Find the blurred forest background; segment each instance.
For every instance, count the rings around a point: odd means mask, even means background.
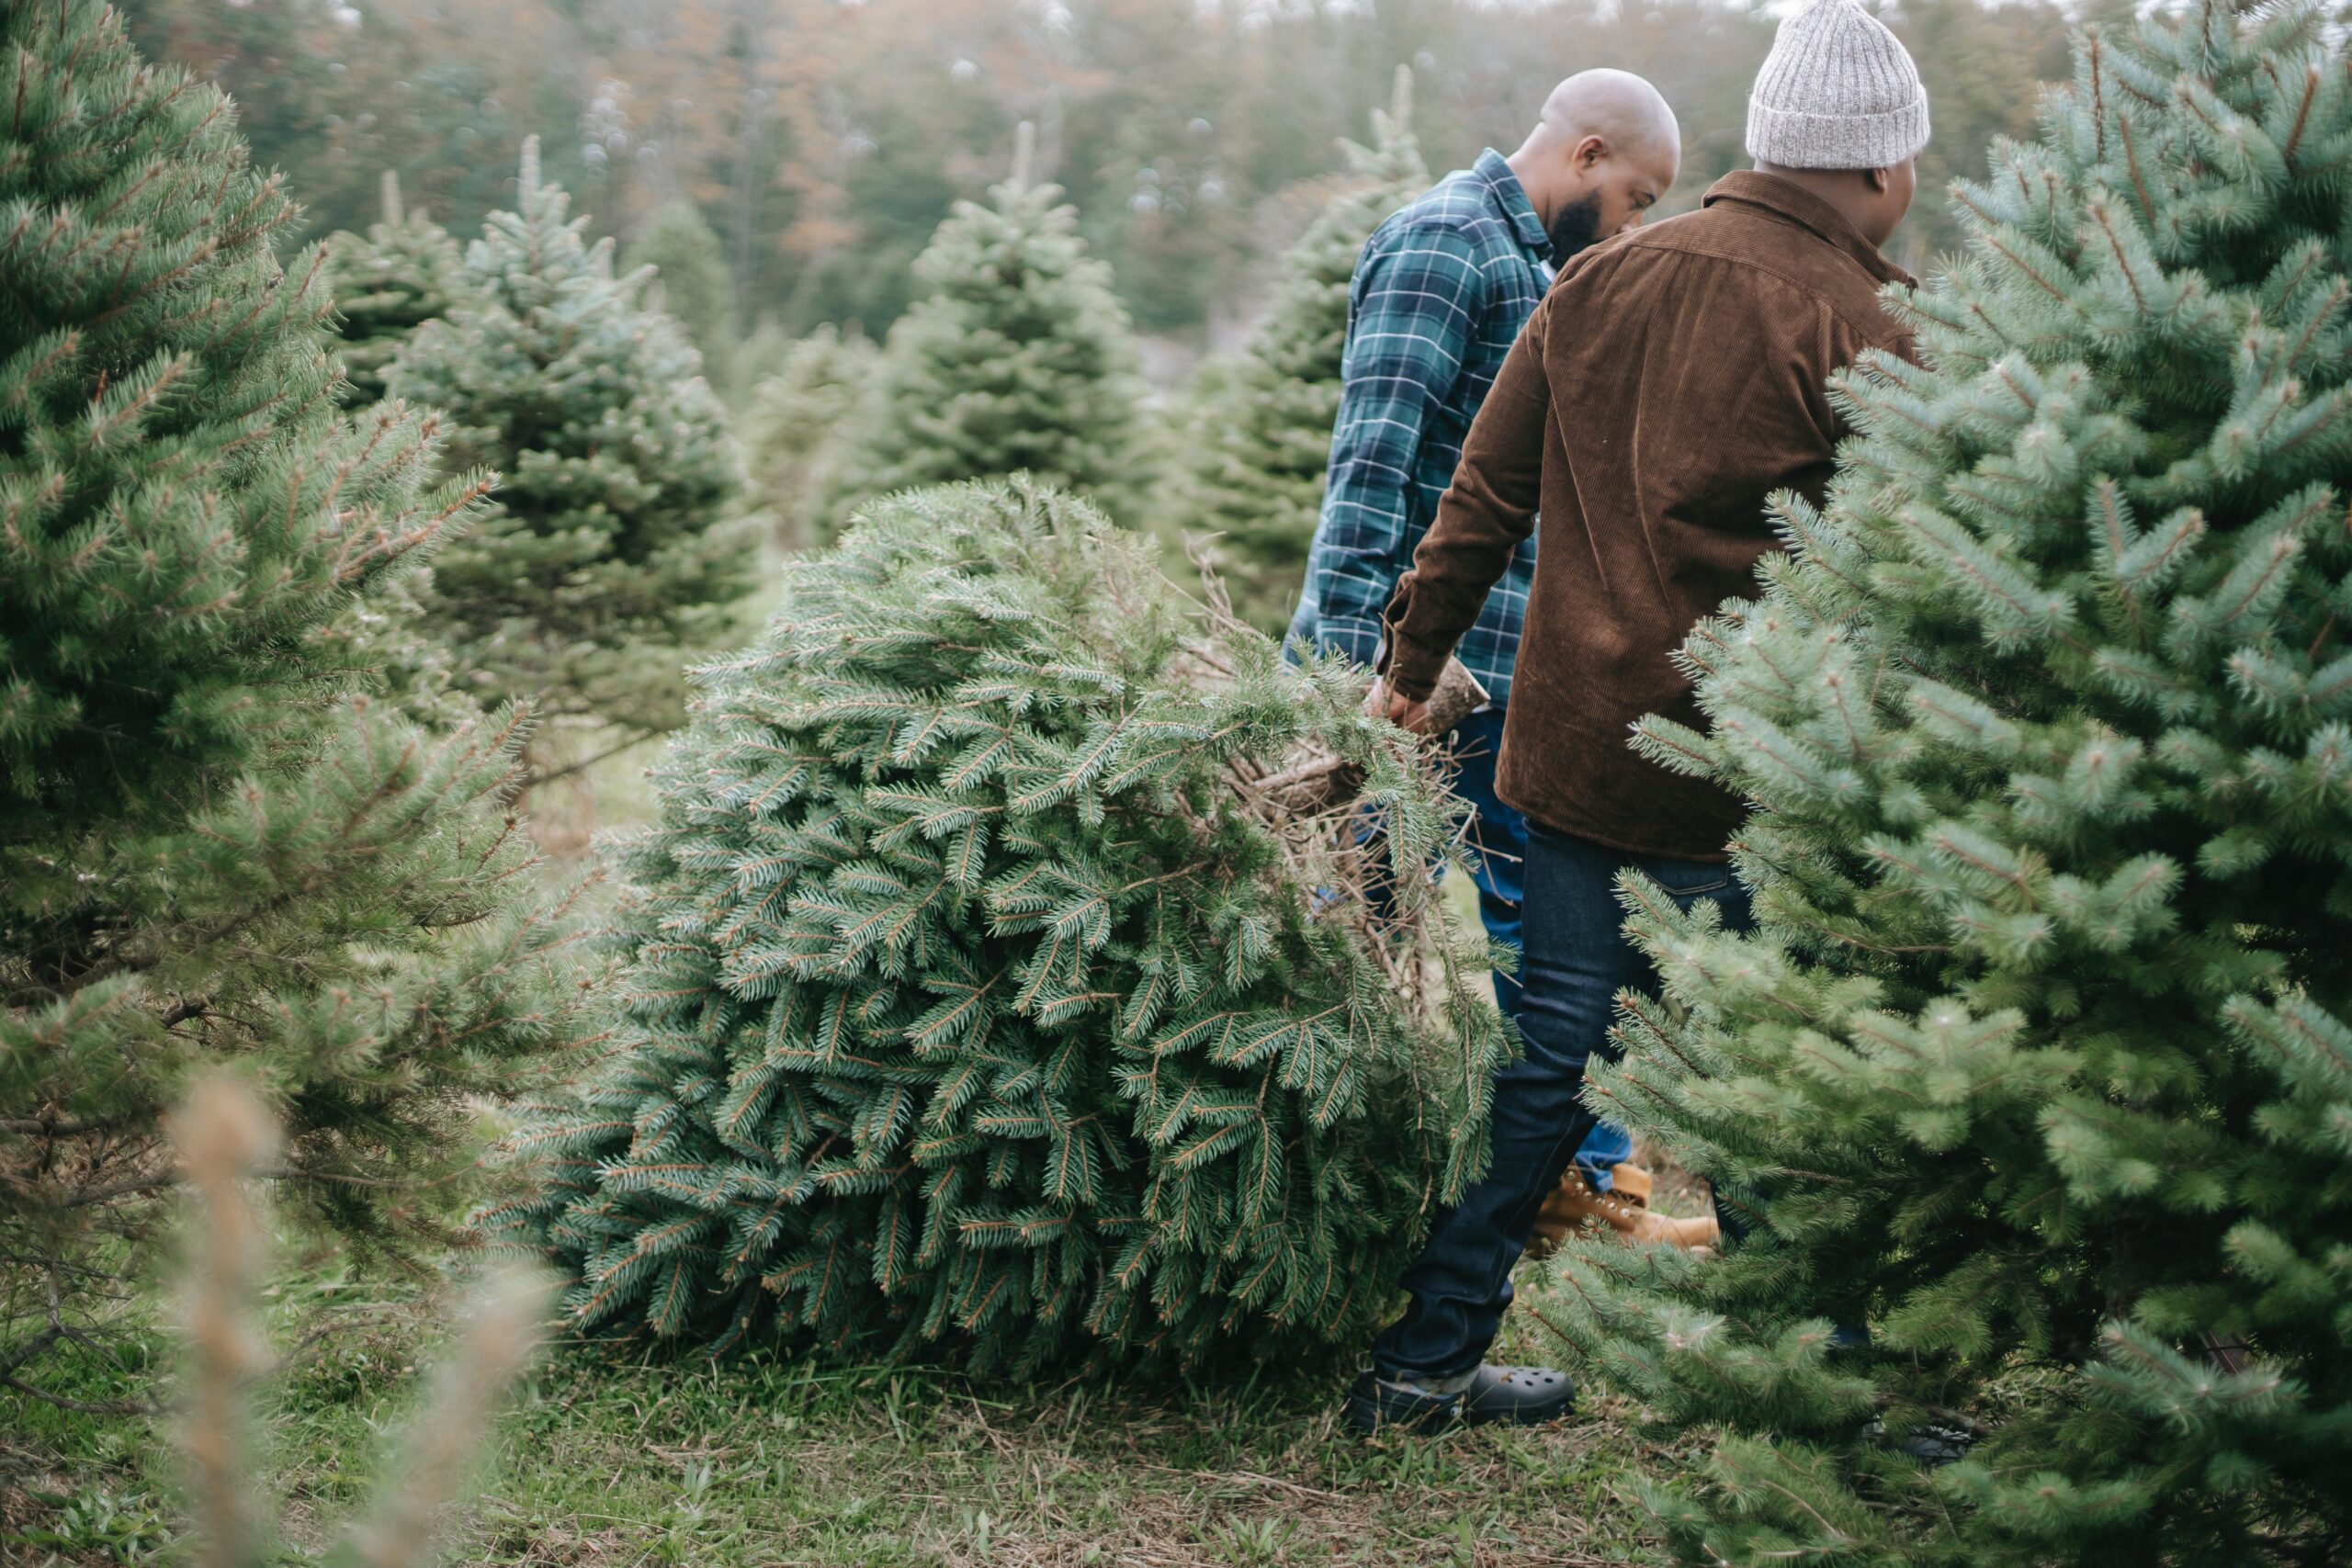
[[[134,36],[151,58],[187,63],[233,94],[259,164],[279,167],[308,211],[306,239],[376,220],[380,173],[396,171],[410,201],[466,239],[490,209],[512,205],[522,139],[542,135],[548,176],[571,190],[591,230],[630,246],[690,208],[718,237],[727,296],[695,335],[797,337],[828,321],[878,338],[917,292],[910,265],[956,198],[978,196],[1007,173],[1018,122],[1036,124],[1038,175],[1064,186],[1147,344],[1146,372],[1164,384],[1203,350],[1232,347],[1263,308],[1273,264],[1343,179],[1336,139],[1363,136],[1399,63],[1415,71],[1415,130],[1432,174],[1467,164],[1483,145],[1514,148],[1552,82],[1586,66],[1614,65],[1648,75],[1675,105],[1687,138],[1684,175],[1666,210],[1690,206],[1715,175],[1740,164],[1745,96],[1776,14],[1713,0],[123,0]],[[1952,175],[1980,171],[1991,138],[2032,130],[2039,81],[2066,73],[2065,28],[2086,10],[2040,0],[1904,0],[1883,13],[1914,51],[1932,96],[1935,139],[1921,163],[1922,204],[1897,245],[1916,271],[1955,239],[1941,187]]]

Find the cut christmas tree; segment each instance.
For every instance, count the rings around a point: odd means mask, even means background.
[[[396,173],[386,171],[382,177],[383,217],[362,235],[342,231],[329,237],[326,252],[329,287],[336,304],[347,383],[341,395],[347,407],[371,405],[385,397],[385,373],[400,348],[422,323],[448,314],[464,285],[457,242],[424,213],[404,209]]]
[[[469,522],[489,476],[423,486],[434,461],[432,425],[386,405],[351,420],[339,411],[322,251],[309,248],[282,271],[270,244],[294,223],[295,205],[250,165],[229,105],[215,89],[140,62],[109,7],[71,0],[0,11],[0,89],[12,107],[0,197],[15,217],[0,244],[9,302],[0,320],[0,1366],[17,1390],[57,1398],[39,1356],[122,1331],[115,1272],[136,1263],[171,1177],[161,1122],[192,1073],[225,1065],[257,1087],[287,1122],[280,1205],[373,1247],[437,1234],[424,1191],[469,1168],[465,1099],[528,1082],[537,1052],[570,1039],[577,991],[559,970],[560,931],[528,895],[530,859],[509,805],[520,725],[512,715],[424,735],[378,700],[348,630],[369,596],[405,563]]]
[[[1648,724],[1649,754],[1725,782],[1758,803],[1735,846],[1764,929],[1738,939],[1630,886],[1634,928],[1664,971],[1668,998],[1623,1015],[1623,1065],[1598,1074],[1596,1100],[1720,1182],[1757,1232],[1716,1264],[1587,1251],[1574,1267],[1561,1323],[1664,1418],[1725,1428],[1713,1458],[1657,1501],[1692,1561],[1984,1564],[2336,1562],[2352,1545],[2352,107],[2341,36],[2319,7],[2201,6],[2084,38],[2038,144],[1996,146],[1986,183],[1960,188],[1973,254],[1910,302],[1927,366],[1870,363],[1838,390],[1860,426],[1823,512],[1781,507],[1791,556],[1770,566],[1761,604],[1702,626],[1686,647],[1713,735]],[[1932,1427],[1977,1439],[1964,1461],[1928,1471],[1901,1447]]]
[[[647,274],[613,276],[608,242],[588,245],[561,190],[540,181],[536,139],[525,147],[517,211],[494,213],[466,254],[467,292],[453,314],[419,330],[395,360],[389,380],[394,394],[448,414],[447,465],[496,467],[504,476],[492,516],[436,558],[426,611],[478,695],[529,697],[550,718],[593,720],[640,736],[672,728],[683,716],[683,651],[709,646],[748,583],[755,548],[739,511],[741,459],[694,350],[667,318],[642,306]]]
[[[1250,348],[1230,369],[1213,376],[1214,394],[1194,399],[1177,456],[1179,479],[1168,516],[1181,536],[1216,535],[1203,553],[1225,582],[1238,615],[1261,629],[1280,636],[1295,608],[1318,515],[1341,386],[1341,363],[1353,269],[1366,241],[1387,216],[1422,192],[1430,181],[1411,129],[1411,76],[1400,67],[1390,109],[1374,114],[1374,144],[1343,143],[1352,184],[1328,204],[1285,258],[1268,318]]]
[[[1114,496],[1129,482],[1137,357],[1127,320],[1114,293],[1107,266],[1088,255],[1073,208],[1062,202],[1060,189],[1034,179],[1034,134],[1023,126],[1012,177],[993,189],[990,205],[959,202],[914,266],[924,292],[888,333],[873,397],[858,413],[854,438],[836,479],[831,512],[839,520],[857,499],[914,485],[1028,473],[1043,482],[1096,498]]]
[[[977,1368],[1272,1358],[1355,1342],[1376,1324],[1429,1220],[1484,1159],[1485,1097],[1501,1050],[1500,1023],[1483,990],[1484,942],[1451,934],[1424,867],[1457,825],[1412,739],[1360,711],[1361,683],[1335,663],[1291,671],[1266,637],[1190,624],[1133,536],[1081,504],[1022,484],[921,490],[876,503],[836,549],[787,566],[787,604],[756,649],[707,669],[696,717],[656,772],[662,821],[628,851],[618,1053],[577,1100],[542,1106],[517,1143],[538,1161],[540,1194],[484,1217],[493,1231],[570,1272],[569,1314],[582,1332],[710,1348],[778,1343],[959,1359]],[[1309,744],[1348,759],[1392,825],[1378,852],[1358,847],[1347,810],[1285,812],[1259,786]],[[1408,870],[1383,922],[1348,891],[1392,872],[1374,852]]]

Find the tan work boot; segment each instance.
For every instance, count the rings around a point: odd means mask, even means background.
[[[1645,1209],[1650,1206],[1653,1191],[1653,1176],[1647,1168],[1629,1162],[1619,1162],[1611,1167],[1611,1192]]]
[[[1646,1205],[1651,1188],[1648,1171],[1621,1163],[1611,1172],[1612,1190],[1604,1193],[1592,1186],[1580,1168],[1571,1165],[1557,1188],[1547,1196],[1538,1217],[1526,1252],[1538,1259],[1550,1256],[1569,1235],[1584,1230],[1611,1235],[1629,1243],[1661,1243],[1690,1250],[1713,1247],[1719,1238],[1719,1223],[1712,1216],[1681,1220],[1653,1213]]]

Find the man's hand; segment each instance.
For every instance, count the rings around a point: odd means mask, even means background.
[[[1391,692],[1384,677],[1376,677],[1366,700],[1364,711],[1372,716],[1383,717],[1415,735],[1428,734],[1429,705],[1426,700],[1416,701]]]

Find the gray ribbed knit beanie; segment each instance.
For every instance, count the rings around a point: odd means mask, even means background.
[[[1784,19],[1750,94],[1746,145],[1753,158],[1795,169],[1870,169],[1898,165],[1926,146],[1929,129],[1928,99],[1912,58],[1892,32],[1853,0],[1814,0]]]

